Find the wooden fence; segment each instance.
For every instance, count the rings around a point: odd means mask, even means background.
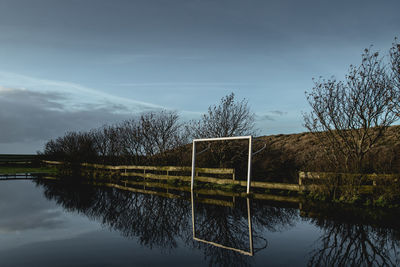
[[[318,190],[321,186],[330,184],[339,188],[346,187],[352,181],[357,181],[358,185],[357,186],[361,192],[365,194],[369,194],[373,193],[375,189],[380,188],[384,188],[392,185],[399,182],[400,174],[368,174],[346,173],[320,172],[299,172],[299,187],[300,191],[309,191]]]
[[[144,181],[171,180],[177,180],[185,182],[190,182],[192,177],[188,174],[191,172],[191,167],[165,166],[140,166],[124,165],[118,166],[82,163],[82,167],[110,172],[126,178],[125,183],[129,177],[142,177]],[[252,181],[251,188],[257,188],[274,190],[303,191],[309,191],[317,188],[320,181],[331,175],[361,175],[359,174],[342,174],[318,172],[304,172],[300,171],[298,175],[298,184],[264,182]],[[226,168],[196,168],[196,173],[195,182],[211,183],[223,185],[236,185],[246,187],[248,181],[239,180],[235,176],[235,170]],[[362,185],[362,190],[371,191],[372,187],[377,185],[378,180],[392,181],[397,182],[400,175],[390,174],[368,174],[364,176],[372,185]],[[59,165],[65,164],[63,162],[47,161],[43,161],[47,164]],[[210,174],[215,175],[222,175],[229,176],[229,178],[213,177],[209,177]]]
[[[124,171],[121,175],[132,176],[141,176],[142,174],[146,174],[146,171],[152,171],[165,172],[165,175],[160,175],[163,176],[169,177],[170,172],[191,172],[191,167],[173,166],[144,166],[122,165],[117,166],[83,163],[82,162],[81,166],[91,168],[109,170]],[[196,177],[200,174],[226,174],[231,176],[233,181],[235,178],[235,170],[227,168],[196,168]],[[127,172],[132,170],[142,171],[140,172]]]
[[[304,181],[309,180],[319,180],[328,179],[326,178],[330,176],[333,177],[363,177],[365,181],[370,182],[372,186],[376,186],[378,181],[380,180],[391,181],[395,182],[399,181],[400,175],[400,174],[362,174],[344,173],[322,172],[308,172],[300,171],[299,174],[299,186],[304,185]]]
[[[139,177],[152,180],[179,180],[185,182],[191,182],[191,176],[183,173],[191,173],[191,167],[187,166],[182,167],[174,166],[142,166],[122,165],[118,166],[82,163],[81,166],[86,168],[103,170],[110,172],[115,172],[122,177]],[[223,185],[236,185],[246,187],[248,182],[239,180],[235,176],[235,170],[227,168],[196,168],[196,174],[195,181],[206,183],[213,183]],[[297,184],[276,183],[251,181],[251,187],[275,190],[280,190],[299,191],[299,185]],[[63,165],[63,162],[49,161],[43,161],[44,163],[54,165]],[[230,176],[230,178],[221,178],[205,176],[210,174],[217,175],[223,175]],[[162,172],[160,173],[155,173],[153,172]]]

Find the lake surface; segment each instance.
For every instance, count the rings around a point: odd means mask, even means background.
[[[163,196],[90,185],[67,184],[56,181],[0,181],[0,266],[308,266],[362,266],[381,265],[394,266],[400,264],[400,224],[396,212],[330,209],[314,207],[310,204],[268,202],[254,199],[223,197],[206,198],[198,194],[182,193],[181,197],[167,193]]]

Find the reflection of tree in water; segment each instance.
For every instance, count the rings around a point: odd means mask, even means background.
[[[251,200],[251,212],[252,216],[253,232],[258,231],[257,228],[261,232],[269,231],[270,232],[277,232],[285,230],[295,226],[295,223],[298,218],[298,212],[297,208],[280,206],[276,203],[272,205],[266,205],[265,201],[257,200]]]
[[[324,231],[319,240],[321,247],[313,250],[308,266],[398,266],[400,262],[399,254],[400,250],[400,241],[399,230],[389,229],[391,228],[376,227],[364,224],[336,222],[331,220],[317,219],[312,219],[313,222]]]
[[[190,219],[189,208],[191,204],[179,199],[169,199],[151,195],[129,194],[131,203],[121,202],[117,207],[125,209],[114,218],[109,218],[105,217],[105,222],[110,228],[118,230],[128,237],[134,236],[138,236],[141,244],[151,248],[155,245],[161,248],[176,248],[177,244],[176,239],[182,236],[182,234],[189,234],[190,230],[187,225]]]
[[[198,248],[203,251],[206,261],[213,266],[247,266],[251,264],[252,258],[236,252],[193,241],[191,219],[191,204],[189,199],[173,199],[152,195],[135,193],[116,189],[83,185],[62,183],[51,181],[36,181],[45,189],[44,193],[47,198],[55,201],[67,210],[81,213],[92,219],[100,222],[111,229],[119,232],[124,236],[129,238],[138,237],[140,244],[150,248],[171,249],[177,248],[179,239],[184,241],[188,247]],[[219,206],[202,204],[196,205],[196,219],[200,225],[199,230],[204,238],[220,243],[224,243],[229,246],[249,249],[249,235],[247,205],[245,199],[241,201],[237,199],[234,209]],[[293,221],[297,218],[297,210],[277,208],[253,201],[251,205],[254,247],[259,248],[265,247],[266,243],[264,236],[267,231],[278,231],[293,225]]]
[[[45,196],[49,199],[54,200],[68,210],[73,211],[77,211],[85,215],[94,220],[99,221],[111,229],[119,232],[124,236],[130,238],[135,237],[139,237],[140,244],[150,248],[157,247],[164,249],[177,247],[177,243],[176,239],[186,232],[186,236],[191,233],[188,223],[190,220],[190,203],[184,200],[163,198],[158,196],[140,194],[109,188],[46,182],[40,182],[45,188]]]

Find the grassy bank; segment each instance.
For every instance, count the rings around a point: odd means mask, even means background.
[[[57,173],[57,169],[54,167],[39,167],[19,166],[0,166],[0,174],[6,174],[25,173],[30,173],[34,172],[39,173],[49,173],[53,174]]]

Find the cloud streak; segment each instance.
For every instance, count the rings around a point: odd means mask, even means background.
[[[94,104],[81,105],[79,109],[72,109],[63,102],[69,99],[67,96],[58,92],[35,92],[24,89],[14,89],[1,87],[0,90],[0,123],[1,127],[0,136],[0,152],[6,153],[2,149],[2,144],[12,143],[23,146],[27,143],[47,140],[62,135],[68,131],[80,131],[98,127],[102,125],[116,122],[128,118],[132,113],[128,110],[126,106],[116,103],[111,103],[98,106]],[[16,146],[16,150],[21,151]],[[32,153],[35,151],[28,151],[27,152]]]
[[[279,117],[280,117],[284,116],[288,114],[287,112],[278,110],[273,110],[275,111],[269,111],[265,113],[256,113],[256,122],[270,121],[274,121]]]
[[[0,71],[0,147],[0,153],[33,153],[37,151],[47,140],[63,135],[69,131],[83,131],[99,127],[104,124],[111,124],[129,118],[134,114],[163,108],[162,106],[117,96],[90,88],[74,83],[33,77],[10,72]]]
[[[43,144],[50,139],[63,135],[69,131],[85,131],[99,127],[105,124],[111,124],[122,121],[140,113],[159,109],[159,106],[151,105],[143,105],[132,106],[126,105],[126,101],[119,101],[121,98],[113,98],[102,101],[82,101],[71,106],[70,103],[75,98],[79,98],[79,95],[74,95],[61,91],[34,91],[26,89],[0,87],[0,153],[34,153],[38,150],[43,148]],[[199,117],[200,113],[192,112],[182,112],[182,120],[188,120]]]
[[[95,103],[101,106],[108,106],[112,103],[117,103],[129,107],[132,111],[136,112],[149,109],[159,109],[164,107],[158,105],[117,96],[97,90],[83,86],[79,84],[69,82],[36,78],[38,77],[27,76],[15,73],[0,71],[0,76],[1,86],[11,88],[23,88],[21,89],[29,88],[29,90],[36,92],[49,92],[63,94],[68,94],[68,97],[58,101],[68,106],[71,108],[78,109],[83,106],[86,107],[90,103]]]

